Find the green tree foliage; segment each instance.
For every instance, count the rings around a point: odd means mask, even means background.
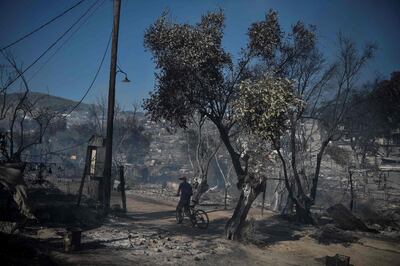
[[[311,147],[306,143],[298,143],[298,136],[307,117],[311,117],[316,121],[324,95],[336,95],[336,99],[343,100],[353,85],[355,76],[370,57],[371,48],[359,57],[352,43],[342,39],[343,49],[338,64],[328,65],[317,47],[317,38],[314,26],[308,26],[301,22],[294,24],[289,33],[284,33],[279,25],[277,12],[270,10],[264,20],[251,24],[248,31],[249,43],[243,50],[237,63],[233,63],[230,54],[223,49],[221,45],[225,19],[222,12],[211,12],[203,16],[199,23],[193,25],[170,22],[166,13],[146,30],[144,38],[145,47],[152,53],[157,69],[156,76],[157,84],[155,89],[144,103],[144,109],[148,111],[154,120],[165,119],[185,129],[192,114],[197,113],[214,123],[229,155],[237,178],[237,187],[242,191],[232,217],[226,225],[226,236],[231,239],[240,238],[240,232],[252,203],[264,187],[266,174],[252,168],[259,164],[254,158],[255,150],[265,150],[267,146],[261,148],[257,146],[258,141],[251,136],[237,137],[245,126],[259,137],[267,138],[274,136],[274,148],[279,151],[282,147],[281,135],[286,134],[288,157],[280,157],[285,170],[286,186],[299,214],[303,221],[310,221],[310,207],[315,199],[321,160],[326,146],[336,130],[343,113],[342,105],[337,100],[334,120],[328,122],[329,130],[317,157],[317,165],[314,172],[307,175],[300,175],[298,167],[303,165],[305,151],[298,147]],[[238,139],[251,150],[238,148]],[[310,189],[303,187],[305,183],[312,184]],[[337,86],[333,85],[333,78],[337,78]],[[333,88],[333,92],[328,92],[327,88]],[[289,177],[289,173],[293,173],[294,178]],[[307,182],[312,175],[312,182]],[[286,125],[289,132],[285,131]]]
[[[226,67],[230,68],[232,64],[230,55],[224,51],[221,45],[224,25],[224,15],[220,12],[208,14],[202,17],[201,22],[195,25],[177,24],[168,21],[166,13],[147,29],[145,35],[145,45],[153,54],[154,60],[159,71],[157,75],[157,88],[144,104],[145,109],[149,111],[154,119],[163,118],[175,123],[182,127],[186,127],[190,116],[195,110],[199,110],[203,113],[218,112],[223,112],[219,103],[224,101],[226,86],[224,71]],[[213,100],[216,103],[210,104]],[[219,116],[224,116],[220,113]]]
[[[195,113],[207,118],[215,125],[224,144],[232,160],[233,167],[238,179],[237,186],[241,191],[241,196],[233,216],[227,224],[227,237],[233,239],[239,237],[241,228],[251,204],[261,190],[261,180],[247,175],[247,167],[248,157],[244,157],[235,147],[231,133],[238,130],[237,121],[233,104],[239,93],[238,83],[251,75],[248,66],[252,55],[247,49],[237,65],[233,64],[231,57],[221,46],[224,24],[224,16],[222,12],[211,12],[201,18],[200,22],[194,25],[172,23],[165,14],[146,30],[144,41],[146,47],[152,52],[157,68],[157,88],[144,103],[144,107],[151,115],[154,120],[165,119],[185,129],[191,117]]]
[[[245,80],[239,86],[240,90],[239,97],[236,102],[237,114],[242,125],[256,135],[261,138],[269,141],[278,137],[281,136],[288,126],[289,110],[302,105],[301,101],[292,93],[293,83],[285,78],[275,78],[267,75],[257,81]]]

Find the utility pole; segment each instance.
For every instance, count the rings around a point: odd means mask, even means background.
[[[114,13],[113,20],[112,43],[109,84],[108,106],[107,121],[106,150],[105,151],[105,159],[103,177],[103,209],[106,215],[109,211],[110,207],[111,187],[112,153],[113,127],[114,117],[115,95],[116,72],[117,64],[117,58],[118,40],[119,28],[120,14],[121,4],[121,0],[114,0]]]

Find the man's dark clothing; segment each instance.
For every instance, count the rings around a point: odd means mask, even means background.
[[[190,199],[193,193],[192,191],[192,187],[189,183],[185,182],[183,182],[179,185],[178,192],[179,194],[180,192],[180,200],[177,207],[177,212],[181,214],[183,207],[187,213],[189,211]],[[178,222],[183,222],[181,221],[180,221]]]
[[[180,192],[180,201],[186,201],[190,200],[190,196],[191,197],[193,193],[192,192],[192,187],[189,183],[185,182],[181,182],[179,186],[178,193]]]

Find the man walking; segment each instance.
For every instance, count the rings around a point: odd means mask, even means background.
[[[190,199],[193,193],[192,190],[192,186],[187,182],[187,178],[185,176],[178,178],[183,181],[181,182],[178,189],[177,196],[181,196],[176,210],[177,211],[178,223],[182,223],[183,219],[183,215],[182,210],[183,208],[188,215],[189,213],[189,209]]]

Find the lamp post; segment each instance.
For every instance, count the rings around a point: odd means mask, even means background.
[[[117,73],[121,73],[125,75],[125,78],[120,82],[128,83],[132,82],[128,79],[127,73],[125,72],[117,65],[118,68]]]

